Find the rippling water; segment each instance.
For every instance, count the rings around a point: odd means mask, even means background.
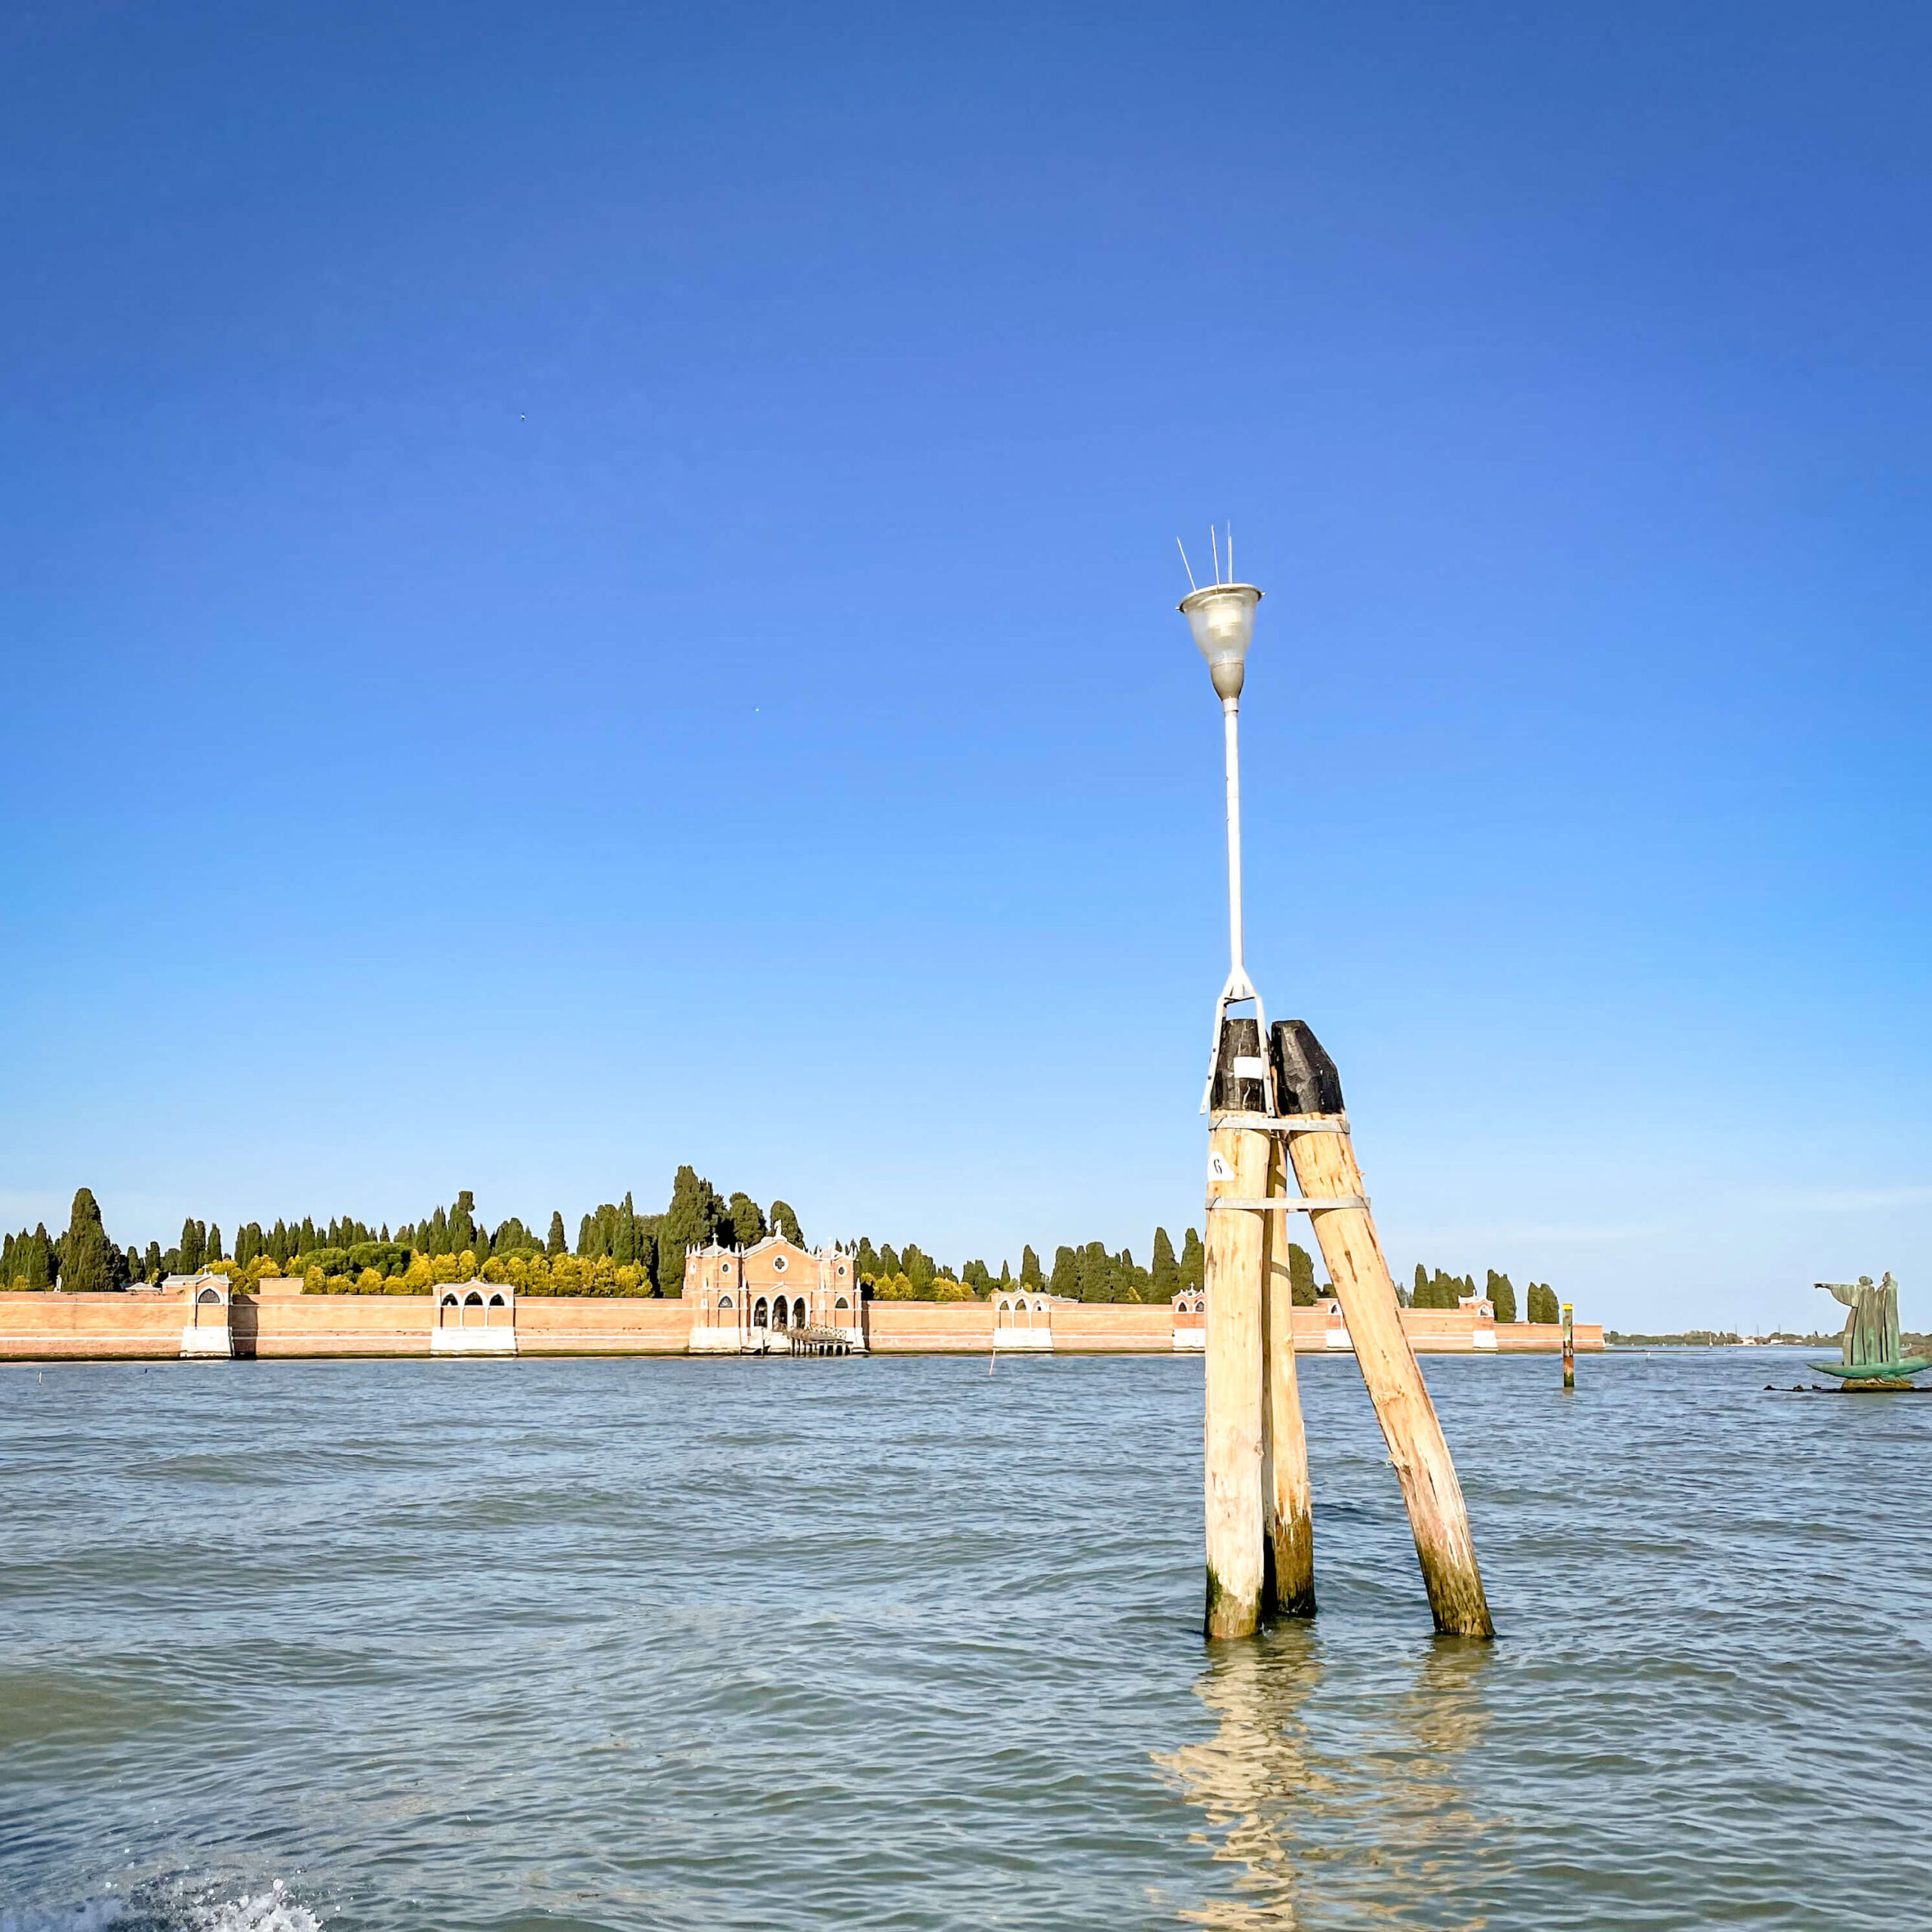
[[[1736,1350],[1584,1359],[1569,1400],[1549,1358],[1426,1363],[1470,1502],[1500,1639],[1493,1647],[1433,1638],[1395,1487],[1352,1361],[1303,1361],[1317,1492],[1318,1623],[1244,1645],[1201,1642],[1198,1360],[953,1360],[68,1365],[0,1369],[0,1932],[511,1928],[1331,1927],[1924,1927],[1932,1914],[1915,1854],[1932,1786],[1926,1460],[1932,1400],[1766,1393],[1806,1377],[1798,1357]]]

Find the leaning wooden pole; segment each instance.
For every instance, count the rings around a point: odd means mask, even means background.
[[[1216,1638],[1252,1635],[1262,1621],[1264,1580],[1262,1367],[1263,1218],[1253,1212],[1209,1212],[1205,1217],[1206,1334],[1204,1460],[1206,1519],[1206,1635]],[[1270,1140],[1266,1133],[1224,1127],[1210,1132],[1208,1194],[1253,1198],[1266,1186]]]
[[[1315,1210],[1309,1215],[1404,1497],[1427,1595],[1438,1632],[1481,1638],[1494,1635],[1462,1492],[1441,1429],[1401,1321],[1399,1301],[1380,1244],[1344,1118],[1340,1131],[1290,1134],[1289,1154],[1304,1196],[1313,1199],[1359,1198],[1362,1205]],[[1275,1075],[1284,1113],[1299,1107],[1338,1118],[1342,1113],[1339,1076],[1311,1031],[1300,1022],[1283,1022],[1273,1029]]]
[[[1263,1495],[1266,1517],[1264,1613],[1272,1616],[1305,1617],[1315,1614],[1311,1494],[1306,1443],[1297,1376],[1293,1324],[1294,1303],[1287,1214],[1283,1211],[1267,1214],[1264,1220],[1263,1380]],[[1270,1198],[1285,1196],[1287,1161],[1280,1139],[1271,1140],[1266,1193]]]

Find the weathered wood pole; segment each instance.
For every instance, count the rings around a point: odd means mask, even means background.
[[[1307,1617],[1315,1614],[1311,1491],[1304,1426],[1299,1395],[1293,1331],[1293,1294],[1289,1255],[1289,1215],[1284,1211],[1265,1217],[1263,1331],[1263,1491],[1266,1531],[1263,1609],[1267,1616]],[[1286,1195],[1287,1157],[1281,1140],[1271,1137],[1266,1193],[1270,1198]]]
[[[1438,1632],[1487,1638],[1494,1634],[1460,1487],[1442,1431],[1401,1321],[1400,1303],[1367,1206],[1318,1211],[1309,1216],[1339,1300],[1355,1352],[1402,1487],[1427,1594]],[[1280,1107],[1284,1113],[1343,1114],[1340,1083],[1332,1061],[1303,1022],[1278,1022],[1271,1042]],[[1291,1134],[1288,1153],[1304,1196],[1312,1199],[1366,1195],[1347,1131]]]
[[[1205,1218],[1206,1359],[1205,1372],[1206,1635],[1213,1638],[1253,1635],[1261,1621],[1264,1585],[1263,1421],[1262,1350],[1263,1216],[1249,1211],[1209,1211]],[[1257,1198],[1266,1190],[1270,1137],[1250,1129],[1220,1128],[1210,1132],[1208,1195]]]
[[[1561,1334],[1563,1384],[1565,1391],[1574,1391],[1575,1377],[1573,1305],[1565,1302],[1561,1308]]]

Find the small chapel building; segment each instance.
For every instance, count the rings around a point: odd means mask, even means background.
[[[836,1246],[809,1251],[774,1232],[748,1248],[715,1244],[687,1251],[683,1295],[694,1311],[689,1346],[693,1352],[765,1352],[813,1349],[861,1353],[866,1348],[859,1284],[853,1255]]]

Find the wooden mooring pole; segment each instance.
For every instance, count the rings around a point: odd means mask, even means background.
[[[1263,1341],[1263,1223],[1257,1213],[1209,1212],[1205,1241],[1206,1335],[1204,1466],[1206,1515],[1206,1634],[1211,1638],[1253,1635],[1261,1623],[1264,1594]],[[1252,1198],[1264,1192],[1269,1170],[1269,1137],[1261,1132],[1220,1128],[1210,1133],[1208,1193]]]
[[[1308,1617],[1315,1614],[1311,1485],[1295,1359],[1288,1214],[1282,1211],[1266,1214],[1264,1224],[1263,1379],[1263,1491],[1266,1521],[1264,1614],[1286,1617]],[[1266,1193],[1271,1198],[1286,1196],[1287,1160],[1281,1140],[1272,1137]]]
[[[1575,1385],[1574,1322],[1574,1306],[1565,1302],[1561,1306],[1561,1337],[1563,1386],[1566,1391],[1574,1391]]]
[[[1360,1198],[1364,1205],[1317,1211],[1309,1216],[1404,1494],[1427,1594],[1438,1632],[1487,1638],[1494,1634],[1460,1487],[1444,1435],[1401,1321],[1400,1304],[1366,1201],[1361,1173],[1343,1119],[1342,1131],[1290,1133],[1288,1153],[1305,1198]],[[1342,1116],[1340,1084],[1331,1060],[1302,1022],[1282,1022],[1273,1029],[1275,1076],[1281,1110]]]

